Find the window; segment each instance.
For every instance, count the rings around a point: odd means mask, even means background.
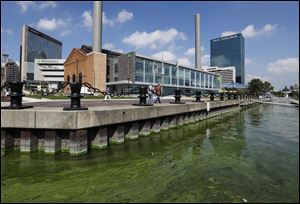
[[[179,84],[180,86],[184,86],[184,69],[181,67],[179,67]]]
[[[191,72],[190,70],[186,69],[185,70],[185,82],[184,80],[185,86],[190,86]]]
[[[177,68],[174,66],[171,67],[172,71],[171,75],[172,81],[172,85],[177,85]]]

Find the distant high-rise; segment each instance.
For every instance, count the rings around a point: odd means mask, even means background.
[[[62,59],[62,42],[59,41],[41,32],[26,25],[23,25],[22,30],[20,50],[20,54],[21,76],[21,80],[34,81],[34,59]]]
[[[232,66],[236,67],[236,82],[238,83],[245,84],[245,54],[244,39],[242,35],[243,34],[236,34],[228,36],[214,39],[213,38],[210,42],[210,48],[211,62],[210,60],[211,66],[225,67]]]

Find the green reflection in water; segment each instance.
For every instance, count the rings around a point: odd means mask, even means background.
[[[252,202],[299,202],[299,109],[265,105],[261,105],[242,112],[236,111],[204,121],[141,138],[136,141],[128,141],[123,145],[111,146],[105,150],[91,152],[86,156],[71,159],[66,152],[55,156],[46,156],[42,153],[34,153],[30,155],[22,155],[17,152],[10,152],[1,159],[1,202],[241,202],[245,201]]]

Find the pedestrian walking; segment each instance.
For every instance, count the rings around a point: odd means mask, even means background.
[[[155,92],[156,96],[155,105],[158,101],[161,105],[160,97],[161,95],[161,86],[159,83],[156,87],[155,85]]]
[[[111,96],[110,89],[111,88],[107,87],[105,92],[105,96],[104,101],[107,101],[108,97],[110,101],[111,100]]]
[[[146,103],[151,104],[152,102],[152,100],[154,92],[154,88],[152,84],[151,83],[148,87],[148,102]]]

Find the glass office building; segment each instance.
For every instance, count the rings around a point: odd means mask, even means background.
[[[23,25],[22,32],[21,44],[20,49],[21,74],[21,80],[26,80],[33,83],[34,77],[34,59],[62,59],[62,42],[59,41],[41,32],[26,25]]]
[[[233,66],[236,68],[236,82],[238,83],[245,84],[245,54],[244,39],[242,35],[243,34],[234,34],[236,35],[232,35],[220,38],[213,39],[210,41],[211,65],[212,66],[224,67]]]
[[[131,90],[127,89],[136,90],[137,92],[139,85],[162,84],[165,95],[173,94],[176,89],[181,89],[184,95],[191,95],[196,93],[194,92],[198,90],[205,91],[219,91],[221,83],[221,79],[220,75],[189,67],[179,65],[144,56],[136,54],[135,52],[130,52],[132,53],[124,54],[118,57],[118,76],[117,80],[111,81],[108,84],[113,92],[123,93]]]

